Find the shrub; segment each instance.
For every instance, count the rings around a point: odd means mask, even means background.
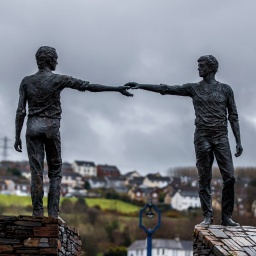
[[[72,201],[68,198],[64,198],[61,204],[61,211],[64,213],[72,213],[73,211],[73,206],[74,208]]]
[[[5,208],[7,208],[2,204],[0,204],[0,215],[1,215],[5,212]]]
[[[97,256],[98,250],[98,242],[96,237],[92,234],[87,234],[85,235],[81,235],[82,249],[83,252],[85,252],[85,255],[92,256]]]
[[[88,219],[89,217],[89,221],[93,226],[97,221],[99,216],[99,212],[100,213],[98,209],[94,208],[89,208],[87,211]]]
[[[16,176],[21,177],[22,175],[21,171],[16,168],[9,168],[8,167],[7,172],[14,176]]]
[[[117,220],[112,220],[114,221],[106,222],[105,225],[106,226],[104,226],[109,238],[110,242],[114,242],[113,233],[113,231],[118,229],[120,225],[119,221]]]
[[[87,211],[88,207],[88,206],[84,198],[80,197],[79,197],[75,203],[74,206],[76,212],[81,212],[79,213],[83,212],[82,213]]]
[[[105,253],[104,252],[104,256],[127,256],[127,249],[124,247],[115,247],[111,248]]]

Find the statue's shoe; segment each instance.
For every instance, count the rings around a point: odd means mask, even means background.
[[[222,219],[221,225],[226,226],[240,226],[240,224],[233,221],[231,218],[226,217]]]
[[[213,222],[213,218],[211,217],[204,217],[204,221],[199,224],[202,225],[211,225]]]

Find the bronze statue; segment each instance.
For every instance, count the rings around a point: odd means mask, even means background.
[[[38,67],[38,72],[23,79],[20,86],[19,95],[19,101],[16,116],[16,138],[14,146],[18,152],[22,152],[22,144],[20,136],[26,114],[26,105],[28,102],[28,115],[26,135],[26,142],[31,171],[31,194],[33,209],[33,216],[44,216],[43,203],[43,197],[44,193],[43,188],[44,157],[46,156],[48,167],[48,175],[50,180],[48,198],[48,216],[59,218],[59,207],[60,193],[62,174],[61,143],[59,130],[60,126],[61,112],[60,94],[63,89],[68,88],[84,91],[98,92],[107,91],[113,91],[118,92],[126,96],[132,96],[124,86],[116,87],[107,86],[96,84],[91,84],[88,82],[65,75],[61,75],[52,73],[56,68],[58,55],[54,48],[46,46],[42,46],[38,50],[35,55]]]
[[[190,83],[179,86],[170,86],[163,84],[157,85],[132,83],[128,83],[124,86],[129,86],[134,89],[141,89],[156,92],[164,95],[166,94],[184,96],[188,96],[192,98],[196,117],[195,122],[196,127],[194,137],[194,141],[199,179],[199,194],[204,220],[201,224],[208,225],[213,224],[213,215],[211,193],[212,165],[215,156],[223,179],[222,200],[222,225],[227,226],[235,226],[240,225],[232,220],[232,216],[234,204],[234,186],[235,182],[233,162],[228,139],[227,120],[229,120],[236,142],[236,151],[235,156],[238,157],[242,154],[243,149],[241,145],[240,132],[237,110],[233,92],[230,86],[215,80],[215,75],[218,69],[218,61],[211,54],[198,58],[198,66],[199,76],[203,78],[199,83]]]

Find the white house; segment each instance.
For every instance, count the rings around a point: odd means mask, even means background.
[[[163,177],[157,174],[158,175],[153,174],[149,174],[144,178],[143,182],[143,186],[144,185],[148,187],[156,187],[161,188],[165,187],[169,185],[171,180],[170,179],[169,177]]]
[[[0,179],[0,193],[3,194],[14,194],[15,192],[15,185],[14,181],[10,179],[6,179],[5,177],[1,177],[4,179]]]
[[[63,178],[62,176],[62,184],[66,184],[70,187],[82,187],[84,184],[84,182],[81,175],[79,173],[69,172],[70,173],[66,172],[62,174]]]
[[[199,208],[201,205],[199,197],[198,192],[193,190],[181,190],[179,189],[173,196],[171,201],[171,205],[173,209],[175,209],[179,211],[187,210],[189,208]]]
[[[152,256],[192,256],[193,254],[193,242],[191,241],[181,241],[178,239],[171,240],[167,239],[153,239],[152,242]],[[128,247],[128,251],[127,256],[147,256],[147,240],[136,240],[133,244]]]
[[[120,192],[126,193],[128,190],[128,189],[125,184],[126,178],[123,176],[119,176],[121,177],[105,177],[106,180],[111,188],[113,188],[115,191]]]
[[[88,179],[89,185],[90,183],[90,187],[91,189],[104,188],[108,188],[109,186],[109,185],[106,179],[105,178],[91,177],[92,178]]]
[[[97,169],[94,163],[95,162],[81,161],[74,161],[73,166],[73,170],[77,173],[78,173],[84,177],[97,177]]]
[[[127,173],[123,175],[126,179],[125,184],[128,185],[129,185],[129,181],[134,179],[135,178],[141,177],[141,175],[135,170],[136,171],[132,171]]]

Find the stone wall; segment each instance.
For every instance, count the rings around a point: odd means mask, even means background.
[[[230,256],[256,256],[256,228],[249,226],[227,227],[219,225],[212,225],[208,226],[198,225],[195,228],[194,233],[193,256],[221,256],[225,255]]]
[[[47,217],[17,216],[0,216],[0,255],[11,256],[58,256],[81,256],[81,240],[77,230],[69,226],[62,221],[58,219]]]

